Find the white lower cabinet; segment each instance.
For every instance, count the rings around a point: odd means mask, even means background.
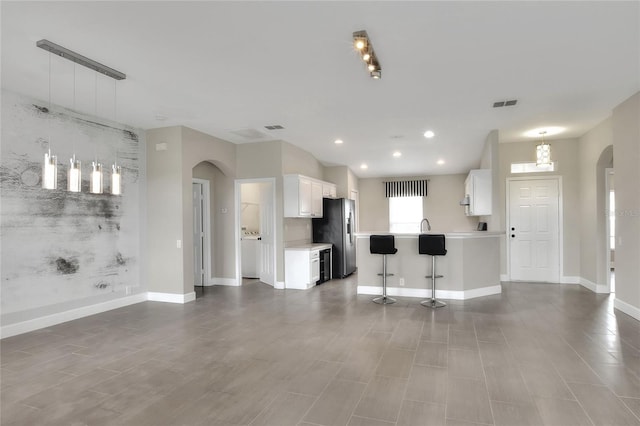
[[[320,266],[319,249],[285,249],[285,289],[308,289],[316,285],[320,278]]]

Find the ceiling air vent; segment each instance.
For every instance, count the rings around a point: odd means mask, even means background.
[[[497,101],[493,103],[493,108],[498,108],[508,106],[512,106],[516,105],[518,101],[514,99],[513,100]]]
[[[279,130],[284,129],[284,127],[280,125],[268,125],[263,127],[267,128],[265,129],[272,130]]]

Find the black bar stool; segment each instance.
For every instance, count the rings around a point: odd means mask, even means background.
[[[396,300],[387,296],[386,291],[386,280],[387,276],[393,276],[393,274],[387,274],[387,254],[394,254],[398,251],[395,247],[395,239],[393,235],[370,235],[370,253],[375,254],[381,254],[383,257],[383,270],[382,274],[377,274],[382,276],[383,286],[383,290],[382,297],[374,298],[373,302],[380,304],[391,304],[396,302]]]
[[[447,251],[445,247],[445,235],[441,234],[419,234],[419,254],[429,255],[432,256],[432,274],[425,278],[431,278],[432,282],[432,291],[430,300],[426,300],[419,302],[424,306],[434,308],[444,307],[446,304],[435,299],[435,286],[436,278],[442,278],[444,275],[436,275],[436,256],[442,256],[446,255]]]

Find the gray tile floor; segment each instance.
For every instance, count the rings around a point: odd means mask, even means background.
[[[396,305],[380,306],[355,293],[355,279],[334,280],[307,291],[276,291],[257,281],[241,287],[208,287],[195,302],[184,305],[149,302],[138,304],[1,341],[1,425],[338,425],[640,425],[640,322],[612,309],[612,297],[593,293],[575,285],[504,283],[503,294],[466,301],[450,301],[447,307],[434,311],[422,306],[414,299],[400,299]]]

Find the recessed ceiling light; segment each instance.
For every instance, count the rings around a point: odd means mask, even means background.
[[[368,168],[367,164],[363,163],[360,165],[361,170],[362,169],[368,169]]]
[[[394,151],[392,155],[397,158],[402,156],[402,153],[398,151]]]
[[[443,159],[439,159],[437,162],[438,165],[442,165],[446,163],[445,162]]]
[[[552,136],[564,132],[567,128],[556,126],[549,127],[542,127],[533,129],[526,131],[523,135],[527,137],[539,138],[541,133],[546,131],[545,136]]]
[[[426,130],[428,131],[425,131],[424,136],[426,138],[432,138],[436,135],[435,134],[433,131],[429,130]]]
[[[339,139],[336,139],[334,142],[334,143],[340,145],[338,144],[343,144],[343,140]]]

